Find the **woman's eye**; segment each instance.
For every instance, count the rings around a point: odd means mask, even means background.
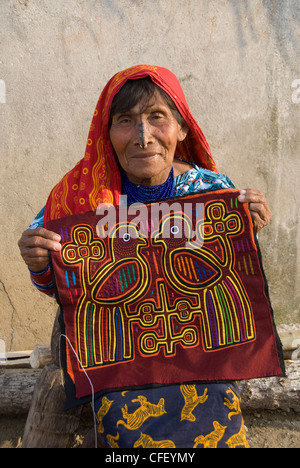
[[[163,118],[163,115],[158,113],[155,114],[154,113],[151,117],[153,118],[151,119],[158,120]]]
[[[115,117],[113,121],[113,124],[118,125],[122,125],[124,126],[131,125],[132,121],[132,118],[130,116],[126,115],[119,115]]]
[[[150,122],[154,125],[162,125],[166,123],[167,121],[167,116],[164,114],[160,112],[156,113],[153,113],[150,117]]]
[[[123,124],[129,124],[131,123],[131,119],[128,117],[123,117],[119,119],[118,122],[118,123]]]

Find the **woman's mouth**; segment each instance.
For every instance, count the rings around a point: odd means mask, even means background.
[[[159,156],[159,153],[155,152],[141,152],[143,153],[139,153],[133,156],[132,155],[132,159],[143,160],[148,160],[153,159],[157,156]]]

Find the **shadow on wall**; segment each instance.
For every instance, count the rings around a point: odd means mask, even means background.
[[[260,9],[264,9],[268,23],[274,35],[278,49],[283,58],[288,65],[293,65],[294,55],[300,57],[300,45],[295,32],[296,26],[300,24],[300,2],[297,0],[287,0],[283,1],[265,0],[254,2],[251,0],[245,0],[242,2],[235,0],[228,0],[233,10],[236,21],[236,31],[238,44],[241,51],[243,51],[247,45],[246,31],[248,30],[253,41],[256,42],[259,40],[261,33],[257,30],[255,22],[255,17],[262,13]],[[291,56],[291,51],[293,51],[293,59]]]

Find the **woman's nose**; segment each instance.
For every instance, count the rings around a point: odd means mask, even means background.
[[[143,149],[146,149],[148,145],[151,141],[152,137],[151,132],[151,130],[147,124],[141,120],[138,125],[138,142],[139,146]]]

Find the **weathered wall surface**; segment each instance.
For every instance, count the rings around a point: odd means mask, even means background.
[[[300,101],[300,2],[295,0],[65,0],[0,0],[0,109],[1,193],[0,338],[6,342],[7,349],[30,349],[34,344],[48,341],[56,306],[54,301],[41,295],[31,286],[26,267],[20,258],[17,243],[22,232],[44,204],[51,188],[83,155],[90,122],[99,93],[109,78],[117,71],[138,63],[149,63],[169,68],[179,77],[192,110],[207,137],[220,170],[228,174],[239,188],[258,188],[264,192],[274,213],[272,224],[259,236],[277,322],[299,322],[300,244],[299,213],[300,143],[299,129]]]

